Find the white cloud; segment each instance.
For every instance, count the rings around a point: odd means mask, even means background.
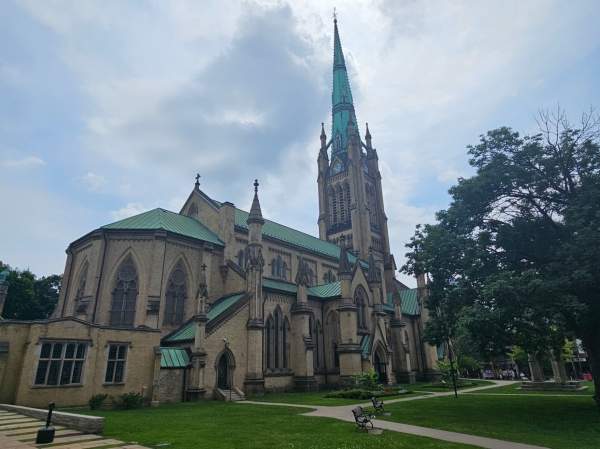
[[[6,168],[26,168],[42,166],[46,164],[44,160],[36,156],[28,156],[18,159],[8,159],[0,161],[0,165]]]
[[[96,192],[100,192],[106,184],[106,178],[103,176],[92,172],[88,172],[77,179],[84,184],[89,191]]]
[[[134,203],[128,203],[124,206],[116,210],[110,211],[110,215],[113,220],[119,220],[133,216],[149,210],[149,209],[140,203]]]
[[[83,131],[76,136],[81,146],[65,152],[64,159],[82,162],[75,173],[89,172],[79,179],[91,191],[102,191],[110,201],[95,206],[99,215],[120,219],[146,210],[142,205],[163,206],[178,211],[193,184],[193,175],[199,170],[203,189],[215,198],[250,206],[252,179],[261,179],[261,201],[266,216],[316,235],[317,205],[316,162],[320,121],[330,121],[332,28],[331,13],[337,1],[340,30],[361,128],[368,121],[379,156],[392,248],[399,266],[403,262],[404,246],[417,223],[432,221],[436,210],[448,203],[447,188],[460,176],[470,173],[464,148],[488,128],[508,124],[527,129],[529,122],[506,123],[514,118],[501,110],[519,110],[525,115],[534,95],[580,58],[585,60],[600,40],[600,30],[594,22],[595,1],[578,1],[578,7],[556,0],[490,2],[421,0],[417,2],[377,1],[347,2],[341,8],[337,0],[313,2],[272,1],[190,1],[127,3],[121,1],[89,2],[23,0],[22,6],[51,33],[56,52],[81,94]],[[0,67],[0,78],[15,79],[16,72],[7,65]],[[111,173],[109,183],[98,173]],[[588,99],[582,109],[600,100]],[[541,104],[536,99],[530,116]]]

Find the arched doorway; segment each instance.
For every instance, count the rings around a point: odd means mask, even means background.
[[[225,390],[231,389],[232,385],[233,374],[233,370],[235,366],[232,355],[229,350],[224,350],[221,354],[217,359],[216,364],[216,368],[217,388]]]
[[[387,364],[385,355],[380,346],[374,353],[373,365],[378,377],[378,381],[383,384],[387,384],[388,381],[387,376]]]

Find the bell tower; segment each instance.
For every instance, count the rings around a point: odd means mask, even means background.
[[[334,19],[333,89],[332,94],[332,120],[331,137],[328,141],[323,125],[321,130],[318,163],[319,215],[318,221],[320,238],[345,247],[366,261],[371,251],[393,271],[393,259],[390,254],[387,220],[384,210],[381,182],[377,153],[372,144],[372,137],[367,123],[364,142],[359,135],[353,99],[336,19]]]

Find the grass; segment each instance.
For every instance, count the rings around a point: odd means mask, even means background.
[[[315,392],[293,392],[267,393],[263,396],[248,398],[254,401],[305,405],[326,406],[334,406],[355,404],[366,403],[370,401],[369,399],[351,399],[343,398],[325,397],[325,395],[331,391],[319,391]],[[414,396],[413,392],[382,397],[383,401],[387,400],[405,397]]]
[[[585,381],[581,384],[588,387],[584,390],[580,391],[525,391],[520,388],[521,384],[520,382],[515,384],[502,386],[481,391],[478,391],[477,394],[524,394],[561,395],[574,395],[593,396],[595,390],[593,382],[589,381]]]
[[[452,384],[443,385],[437,384],[433,384],[429,382],[416,382],[418,383],[407,385],[403,385],[403,387],[409,390],[413,391],[417,391],[440,392],[453,391]],[[467,384],[460,386],[458,386],[458,390],[488,385],[493,385],[493,382],[485,380],[471,379],[460,379]]]
[[[293,392],[267,393],[263,396],[250,398],[255,401],[296,404],[303,405],[328,406],[334,406],[367,403],[370,399],[360,399],[330,398],[324,396],[330,391],[319,391],[315,392]],[[418,382],[413,384],[400,385],[402,388],[407,390],[408,394],[403,394],[387,396],[380,398],[386,401],[399,398],[421,395],[428,392],[433,392],[452,391],[451,387],[447,388],[426,382]],[[470,385],[459,387],[461,389],[493,384],[493,382],[482,380],[469,380]]]
[[[95,411],[86,413],[106,417],[106,422],[104,435],[129,442],[134,442],[150,447],[156,447],[161,444],[169,443],[168,449],[194,449],[199,448],[222,449],[228,448],[243,449],[297,449],[407,449],[411,448],[432,449],[474,449],[473,447],[387,431],[382,435],[373,436],[357,430],[353,424],[331,419],[299,416],[308,409],[206,401],[202,402],[165,405],[155,408],[121,411]]]
[[[600,445],[600,413],[591,398],[567,396],[562,397],[542,396],[505,396],[463,395],[456,399],[452,397],[440,397],[406,403],[386,404],[386,410],[392,412],[392,416],[380,418],[399,422],[507,440],[544,446],[554,449],[597,449]]]

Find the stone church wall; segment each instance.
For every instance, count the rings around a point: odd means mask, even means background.
[[[0,366],[0,371],[5,373],[0,386],[0,398],[4,401],[35,407],[44,407],[51,402],[56,402],[57,406],[85,405],[93,394],[106,394],[115,396],[132,391],[142,393],[149,399],[152,391],[155,356],[154,348],[159,345],[160,333],[152,330],[128,330],[95,326],[73,319],[58,319],[45,322],[17,322],[5,321],[0,323],[0,342],[9,342],[8,356],[4,360],[0,357],[0,364],[5,363],[4,367]],[[43,342],[59,342],[87,342],[81,383],[59,386],[41,386],[34,383]],[[125,372],[123,382],[108,385],[104,381],[107,365],[108,348],[111,343],[128,344]]]
[[[233,356],[235,364],[232,377],[233,386],[243,390],[244,386],[244,382],[247,370],[247,355],[248,351],[247,336],[247,325],[249,314],[248,305],[244,305],[231,317],[225,322],[206,336],[205,350],[207,354],[205,373],[205,386],[207,390],[206,397],[209,398],[213,397],[213,391],[216,387],[217,383],[216,369],[219,358],[225,349],[229,350]]]
[[[159,399],[160,403],[182,402],[183,393],[186,369],[161,369],[159,377]]]

